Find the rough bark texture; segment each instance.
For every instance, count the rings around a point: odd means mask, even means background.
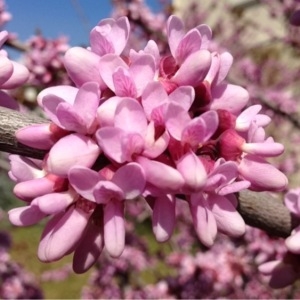
[[[254,192],[246,190],[239,193],[239,201],[238,210],[244,219],[245,223],[251,226],[259,228],[267,232],[271,235],[281,237],[285,237],[289,236],[293,228],[294,228],[299,224],[299,220],[296,219],[289,211],[283,203],[282,199],[276,198],[266,192]]]
[[[274,236],[283,237],[289,236],[293,228],[298,225],[297,221],[293,217],[280,199],[276,198],[265,192],[263,193],[254,192],[246,190],[238,194],[239,203],[238,210],[248,225],[259,228]],[[3,151],[30,157],[35,158],[42,159],[46,153],[45,151],[37,150],[26,146],[18,142],[15,137],[16,130],[25,126],[36,123],[45,123],[46,121],[37,117],[21,113],[4,108],[0,108],[0,151]]]
[[[35,149],[24,145],[18,142],[15,137],[15,133],[17,130],[30,124],[43,123],[48,122],[43,119],[39,117],[21,113],[2,107],[0,109],[0,151],[8,152],[13,154],[17,154],[34,158],[42,159],[45,155],[45,151]]]

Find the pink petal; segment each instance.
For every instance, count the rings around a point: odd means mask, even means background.
[[[236,193],[249,188],[251,185],[252,184],[248,181],[239,181],[230,184],[226,186],[221,188],[218,192],[219,195],[223,196],[229,194]]]
[[[201,115],[201,118],[204,122],[206,126],[205,137],[204,135],[203,141],[208,141],[216,131],[219,125],[219,120],[217,112],[211,110],[206,112]]]
[[[20,111],[20,106],[18,102],[12,97],[5,92],[0,90],[0,105],[1,107],[5,107],[13,110]]]
[[[115,53],[115,50],[113,45],[111,41],[107,39],[107,38],[103,33],[102,27],[97,26],[95,27],[94,27],[90,33],[90,39],[91,49],[92,51],[100,56],[102,56],[109,53]]]
[[[93,192],[94,196],[96,202],[100,204],[106,204],[111,201],[116,200],[120,201],[125,199],[125,197],[124,193],[121,188],[114,183],[115,182],[110,181],[102,180],[104,181],[99,181],[96,185]]]
[[[283,153],[284,151],[284,147],[281,143],[277,143],[273,142],[273,143],[264,142],[262,143],[244,143],[242,147],[242,150],[247,153],[257,155],[268,157],[275,157]]]
[[[124,49],[127,43],[129,37],[130,31],[130,25],[129,21],[127,17],[120,17],[115,21],[115,25],[111,27],[110,37],[114,46],[115,52],[115,54],[120,55]],[[103,21],[98,24],[98,25],[102,24]]]
[[[212,32],[211,28],[207,25],[206,24],[202,24],[196,27],[196,28],[200,33],[202,38],[201,49],[208,49],[210,42],[212,38]]]
[[[11,76],[8,80],[1,84],[1,88],[4,89],[11,89],[16,88],[24,84],[28,80],[29,76],[29,72],[27,68],[23,65],[16,62],[12,61],[13,67],[13,72]],[[3,58],[0,59],[1,61]]]
[[[99,125],[99,127],[114,126],[114,120],[115,112],[116,108],[121,101],[123,101],[123,99],[124,98],[115,96],[108,99],[98,107],[97,112],[97,117]]]
[[[43,109],[46,113],[46,114],[50,119],[53,122],[59,126],[61,126],[60,120],[59,119],[57,115],[57,108],[59,104],[64,104],[68,106],[70,106],[70,104],[64,101],[64,99],[57,96],[53,94],[48,94],[42,97],[41,104]]]
[[[214,168],[209,175],[210,178],[209,179],[214,176],[222,175],[222,180],[218,182],[218,187],[214,187],[217,188],[219,188],[223,186],[225,185],[223,184],[228,184],[232,182],[238,175],[237,163],[236,163],[232,161],[228,161],[220,163],[220,165],[214,167]],[[220,160],[219,160],[215,163],[217,164]]]
[[[295,254],[300,254],[300,227],[298,226],[293,230],[292,235],[287,238],[286,237],[285,244],[289,251]]]
[[[130,98],[124,98],[122,102],[120,102],[116,109],[115,114],[115,127],[123,129],[126,132],[138,133],[142,136],[145,136],[147,132],[147,120],[144,111],[142,107],[138,101]]]
[[[68,253],[77,243],[81,237],[84,231],[91,213],[85,213],[80,209],[76,209],[75,206],[71,206],[61,217],[53,220],[49,225],[47,224],[41,239],[38,250],[38,256],[40,260],[44,262],[48,262],[55,261],[60,259]]]
[[[13,191],[16,196],[21,199],[25,201],[29,201],[37,197],[42,196],[45,194],[53,192],[55,188],[56,181],[51,179],[53,178],[51,177],[47,176],[42,178],[37,178],[23,182],[19,182],[14,188]]]
[[[157,69],[158,69],[160,60],[160,55],[158,46],[155,41],[151,40],[150,39],[144,49],[144,53],[152,55],[155,60],[156,68]]]
[[[52,193],[48,194],[35,198],[35,201],[40,210],[45,214],[49,215],[53,215],[61,211],[64,211],[75,199],[75,194],[74,192],[66,191],[67,192],[56,193]]]
[[[112,200],[107,203],[104,208],[104,237],[105,247],[108,253],[113,257],[119,257],[122,253],[124,249],[125,245],[125,234],[124,211],[124,205],[123,201],[114,201]]]
[[[144,110],[145,113],[148,119],[149,120],[150,120],[153,109],[169,101],[168,96],[168,95],[160,82],[156,81],[154,81],[149,83],[143,91],[141,103],[142,103]]]
[[[184,130],[185,126],[189,123],[191,119],[187,111],[186,111],[180,106],[176,104],[172,103],[170,103],[167,108],[166,114],[165,119],[166,117],[166,127],[171,136],[177,140],[181,140],[183,130]]]
[[[248,130],[248,139],[247,139],[249,143],[263,143],[265,142],[274,143],[274,141],[271,137],[267,138],[266,139],[266,134],[264,129],[262,127],[258,127],[255,121],[252,121]]]
[[[193,220],[194,226],[199,239],[205,246],[210,247],[212,246],[216,237],[217,233],[217,225],[214,217],[201,193],[191,195],[190,209]]]
[[[222,52],[224,53],[220,54],[220,66],[219,71],[215,79],[214,84],[217,85],[224,80],[229,72],[230,69],[233,62],[233,58],[231,54],[228,52]]]
[[[126,132],[120,141],[121,143],[121,147],[123,155],[126,161],[132,161],[136,155],[138,155],[142,153],[144,149],[145,145],[145,143],[144,139],[140,134],[136,133],[127,133]]]
[[[289,209],[289,211],[298,216],[300,216],[300,189],[291,189],[285,194],[284,198],[284,202],[285,206]]]
[[[138,55],[134,61],[132,61],[129,70],[130,74],[135,84],[137,91],[137,97],[141,96],[144,90],[148,83],[154,80],[154,78],[156,70],[155,65],[155,61],[153,56],[148,54],[141,54],[143,53],[139,54]]]
[[[180,18],[174,15],[173,15],[169,17],[167,23],[167,33],[169,46],[173,57],[176,57],[176,51],[179,44],[184,35],[184,28],[183,23]]]
[[[157,241],[160,242],[164,242],[168,240],[171,236],[174,230],[176,218],[175,213],[175,198],[169,195],[156,198],[154,203],[152,221],[153,231]]]
[[[107,157],[108,157],[119,163],[122,163],[126,161],[126,157],[124,153],[123,152],[121,140],[122,140],[125,134],[123,130],[118,128],[112,127],[104,127],[99,129],[96,133],[96,138],[100,147]]]
[[[75,166],[70,169],[70,170],[68,174],[68,178],[71,185],[75,190],[76,192],[86,199],[90,200],[91,201],[95,201],[95,199],[93,193],[95,187],[97,183],[101,180],[105,180],[103,176],[102,176],[97,172],[88,168],[81,166]]]
[[[118,67],[115,71],[112,76],[113,79],[114,89],[116,96],[125,97],[130,97],[134,98],[137,97],[137,88],[127,68],[122,67]]]
[[[186,85],[196,86],[204,79],[206,75],[209,70],[211,63],[211,53],[206,50],[200,50],[193,53],[187,57],[176,73],[171,80],[181,86]]]
[[[39,93],[37,97],[37,101],[40,106],[43,106],[43,98],[48,95],[53,95],[57,98],[62,99],[66,102],[73,105],[74,102],[77,94],[79,90],[78,89],[78,88],[71,86],[66,86],[62,85],[60,86],[50,87],[43,90]]]
[[[258,157],[253,155],[246,155],[241,161],[238,167],[239,172],[243,177],[246,181],[247,180],[251,182],[251,189],[258,191],[279,191],[284,189],[287,185],[288,181],[285,175],[277,169],[272,165]]]
[[[145,156],[149,158],[155,158],[162,154],[167,148],[169,144],[170,138],[170,136],[167,131],[163,131],[165,132],[156,140],[154,140],[155,136],[153,131],[153,135],[150,139],[148,135],[147,135],[145,148],[143,152],[143,156]],[[150,122],[149,126],[150,128],[150,124],[151,124]]]
[[[128,163],[117,170],[112,179],[113,184],[114,183],[121,188],[124,193],[125,199],[133,199],[139,196],[143,193],[145,186],[145,177],[144,172],[142,168],[139,164],[135,163]]]
[[[127,17],[122,17],[115,20],[111,18],[104,19],[92,30],[90,40],[92,50],[101,56],[109,53],[113,53],[119,55],[121,54],[127,43],[129,35],[130,29],[130,25]]]
[[[77,94],[76,97],[74,104],[74,109],[78,112],[79,112],[85,122],[87,128],[90,128],[93,124],[95,120],[97,108],[98,108],[100,102],[100,98],[99,85],[95,82],[89,82],[82,85]]]
[[[299,277],[299,273],[294,269],[294,265],[290,264],[281,264],[273,270],[269,283],[269,286],[274,289],[278,289],[286,287],[294,283]]]
[[[21,128],[22,129],[17,130],[16,135],[17,140],[22,143],[30,147],[43,150],[49,150],[58,140],[60,138],[66,134],[67,132],[53,124],[46,123],[48,124],[33,124],[29,126]]]
[[[185,181],[185,185],[190,189],[195,192],[195,191],[199,191],[204,185],[206,181],[207,177],[207,174],[204,166],[199,158],[191,151],[187,153],[178,160],[177,164],[177,168],[183,177]]]
[[[238,114],[245,106],[248,102],[249,96],[248,92],[243,88],[239,86],[223,83],[213,88],[211,92],[213,101],[212,102],[210,108],[214,110],[223,109],[228,111],[234,114]]]
[[[4,56],[0,56],[0,84],[2,89],[2,84],[3,84],[12,76],[14,68],[13,67],[13,63],[8,58]]]
[[[283,263],[279,260],[273,260],[275,261],[271,261],[261,264],[263,265],[258,266],[258,271],[264,275],[271,275],[271,274],[275,268],[277,268]]]
[[[113,91],[115,91],[114,81],[113,79],[113,75],[115,71],[118,67],[122,67],[128,70],[128,67],[124,61],[118,56],[114,54],[108,54],[103,56],[100,60],[100,65],[98,69],[98,72],[100,72],[102,78],[106,85]]]
[[[84,135],[87,134],[87,127],[85,122],[80,113],[77,113],[76,109],[68,104],[69,103],[60,103],[57,107],[56,111],[56,115],[59,123],[57,123],[60,127],[66,130],[76,132]]]
[[[46,163],[48,171],[57,175],[66,177],[68,172],[70,168],[76,165],[88,167],[92,166],[100,154],[101,152],[99,147],[93,139],[89,137],[78,134],[71,134],[60,139],[51,149],[48,157]],[[71,153],[69,153],[68,149],[72,149]]]
[[[210,86],[214,82],[217,75],[220,69],[220,57],[219,53],[215,52],[213,52],[212,55],[212,60],[210,68],[204,80],[206,83],[207,81]]]
[[[103,239],[103,232],[102,234],[103,229],[97,224],[92,221],[90,221],[87,226],[82,238],[79,243],[74,252],[73,261],[73,269],[75,273],[80,274],[84,273],[96,262],[100,255],[104,246]]]
[[[170,101],[175,103],[180,106],[186,111],[188,111],[190,108],[194,100],[195,96],[195,89],[190,86],[181,86],[176,89],[169,95],[169,99]]]
[[[249,128],[252,121],[261,109],[263,107],[260,105],[252,105],[244,110],[237,118],[236,120],[236,124],[235,128],[240,131],[247,131]]]
[[[168,191],[172,192],[178,192],[183,185],[184,184],[184,180],[181,174],[175,169],[167,165],[160,162],[148,159],[140,156],[135,160],[140,164],[144,170],[146,178],[146,181],[161,189],[166,192]]]
[[[179,43],[174,56],[178,65],[181,65],[189,55],[199,50],[201,45],[201,36],[198,30],[196,29],[192,29],[181,39],[180,43]]]
[[[37,223],[41,220],[46,217],[46,214],[40,211],[39,207],[36,205],[31,204],[30,206],[21,207],[12,209],[8,213],[9,219],[12,224],[16,226],[29,226],[33,225]]]
[[[201,116],[193,119],[186,125],[182,132],[182,135],[181,142],[189,145],[195,148],[199,146],[199,144],[205,141],[204,136],[205,138],[206,129],[206,125],[204,121],[201,117]]]
[[[31,180],[35,178],[40,178],[44,176],[45,175],[45,171],[38,168],[40,167],[34,163],[33,160],[29,159],[29,158],[17,155],[12,155],[12,153],[9,157],[10,165],[10,169],[9,174],[10,178],[16,182],[21,182]]]
[[[222,196],[212,194],[208,196],[208,201],[217,224],[218,230],[224,233],[234,237],[238,237],[244,234],[246,227],[244,221],[235,208],[227,198]]]
[[[66,53],[64,59],[64,65],[67,70],[68,74],[78,88],[82,85],[87,82],[93,81],[98,83],[101,90],[105,89],[105,85],[100,75],[99,71],[102,67],[100,63],[100,57],[96,54],[90,51],[80,47],[71,47]]]

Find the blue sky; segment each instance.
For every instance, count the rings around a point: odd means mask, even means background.
[[[13,18],[5,27],[6,30],[17,33],[21,41],[27,40],[35,31],[38,27],[42,31],[43,35],[49,38],[54,38],[63,34],[69,37],[69,44],[73,45],[88,44],[89,32],[101,19],[109,17],[112,11],[111,0],[22,0],[6,0],[7,10],[12,14]],[[154,11],[158,11],[160,7],[159,0],[147,0],[145,1]],[[76,4],[79,4],[84,17],[79,12]]]

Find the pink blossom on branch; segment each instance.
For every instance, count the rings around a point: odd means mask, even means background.
[[[29,126],[18,131],[17,137],[22,143],[49,151],[43,161],[37,162],[15,156],[11,158],[12,165],[11,178],[17,182],[15,192],[28,206],[10,210],[10,221],[17,226],[28,226],[46,217],[51,216],[42,235],[38,253],[41,261],[54,261],[74,252],[73,265],[75,272],[82,273],[94,264],[104,248],[113,257],[120,256],[124,248],[125,230],[125,210],[128,202],[146,201],[152,210],[152,228],[157,241],[164,242],[171,237],[176,225],[176,210],[179,201],[186,201],[199,239],[205,246],[212,246],[218,232],[237,237],[245,232],[245,223],[237,211],[237,200],[234,194],[245,189],[274,191],[283,190],[287,183],[287,178],[266,159],[282,154],[283,146],[267,136],[264,128],[271,120],[259,112],[259,105],[246,108],[249,96],[244,88],[226,83],[225,78],[233,61],[230,53],[220,54],[208,50],[212,32],[207,25],[200,25],[186,33],[179,17],[171,16],[166,24],[170,53],[162,56],[155,41],[149,41],[144,49],[132,49],[127,55],[124,51],[129,37],[130,27],[127,18],[102,20],[90,33],[91,47],[85,48],[78,47],[70,48],[65,55],[64,64],[70,77],[74,81],[75,87],[61,86],[47,88],[38,95],[38,103],[50,120],[50,124]],[[39,183],[39,188],[33,189]]]

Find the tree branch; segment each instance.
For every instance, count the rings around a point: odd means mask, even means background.
[[[265,192],[254,192],[247,190],[238,194],[239,204],[237,209],[248,225],[259,228],[274,236],[281,237],[285,237],[289,236],[293,228],[295,228],[299,223],[291,214],[280,199],[276,198]],[[46,151],[39,150],[28,147],[18,142],[15,137],[15,132],[22,127],[38,123],[43,123],[48,122],[41,118],[27,114],[23,114],[19,112],[0,107],[0,151],[8,152],[34,158],[42,159],[45,155]]]
[[[25,44],[20,41],[13,39],[8,39],[4,44],[9,47],[16,50],[23,52],[25,52],[29,50],[29,49],[28,45]]]
[[[239,199],[238,210],[247,225],[259,228],[265,231],[269,234],[273,236],[282,237],[288,237],[293,229],[299,224],[299,220],[296,219],[289,211],[286,207],[281,199],[273,197],[270,193],[264,192],[255,192],[246,190],[239,193],[238,198]]]
[[[47,151],[39,150],[23,145],[22,143],[18,142],[15,136],[15,132],[19,129],[26,126],[33,124],[39,124],[49,122],[43,119],[36,116],[31,115],[22,113],[2,107],[0,107],[0,151],[8,152],[13,154],[17,154],[34,158],[41,159],[45,156],[46,152]]]

